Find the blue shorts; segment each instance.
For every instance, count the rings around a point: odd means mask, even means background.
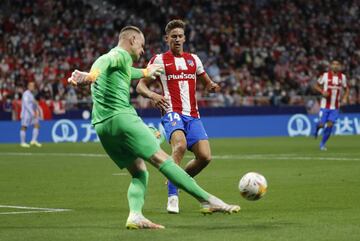
[[[208,137],[200,118],[196,118],[189,116],[182,115],[175,112],[171,112],[165,114],[162,118],[162,124],[165,130],[166,138],[169,143],[170,139],[173,132],[177,130],[182,130],[185,135],[187,143],[187,150],[191,150],[192,146],[201,140],[208,140]]]
[[[336,109],[332,110],[324,108],[321,108],[319,113],[320,123],[323,124],[324,124],[330,121],[333,123],[335,123],[339,116],[339,110]]]

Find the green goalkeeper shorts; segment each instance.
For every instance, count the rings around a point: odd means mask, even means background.
[[[121,168],[125,168],[134,163],[137,158],[141,158],[148,161],[160,148],[159,142],[151,131],[141,119],[139,116],[132,114],[119,114],[99,123],[95,124],[95,129],[105,150],[112,160]]]

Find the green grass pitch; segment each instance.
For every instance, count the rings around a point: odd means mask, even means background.
[[[166,230],[126,230],[124,226],[128,211],[126,195],[130,177],[125,170],[118,169],[106,155],[99,143],[83,144],[46,144],[41,148],[22,149],[17,145],[0,145],[0,241],[93,241],[129,241],[133,240],[166,241],[180,240],[207,241],[215,240],[234,241],[240,240],[247,241],[287,241],[308,240],[321,241],[325,240],[344,241],[360,241],[360,136],[345,136],[330,138],[327,152],[319,152],[318,147],[319,140],[304,137],[294,138],[218,139],[211,140],[213,161],[196,179],[206,190],[217,195],[230,203],[239,203],[243,209],[239,213],[232,215],[216,214],[204,216],[199,213],[199,204],[184,192],[180,194],[181,215],[169,215],[164,211],[167,197],[164,177],[152,167],[148,166],[150,173],[150,181],[144,211],[145,216],[154,221],[166,226]],[[237,186],[240,177],[248,171],[256,171],[262,173],[267,179],[269,186],[268,192],[263,199],[253,202],[244,200],[239,194]],[[72,211],[56,212],[42,212],[50,209],[20,209],[7,206],[67,209]],[[187,153],[184,163],[191,158],[191,153]],[[169,146],[165,144],[165,149],[169,151]]]

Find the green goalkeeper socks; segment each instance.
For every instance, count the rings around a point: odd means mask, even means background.
[[[142,209],[144,204],[145,195],[147,187],[149,174],[147,171],[141,171],[135,176],[133,176],[132,180],[128,189],[128,193],[127,195],[129,204],[130,212],[138,213],[142,213]]]
[[[209,198],[210,194],[205,191],[196,183],[194,179],[189,176],[183,169],[176,164],[175,165],[174,161],[170,158],[161,164],[159,168],[160,172],[164,174],[170,181],[178,187],[184,190],[194,197],[200,201],[207,201]]]
[[[180,188],[184,190],[194,197],[200,201],[207,201],[210,195],[199,186],[198,185],[193,178],[192,178],[170,158],[160,165],[159,170],[173,183]],[[147,171],[140,171],[137,175],[133,177],[128,190],[128,199],[130,211],[132,213],[142,213],[142,209],[144,204],[145,195],[148,182],[148,177],[149,175]]]

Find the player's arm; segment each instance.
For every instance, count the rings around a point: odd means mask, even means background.
[[[328,97],[328,93],[327,92],[323,90],[323,80],[324,76],[321,76],[316,82],[313,86],[313,89],[319,93],[324,97]]]
[[[75,86],[79,84],[90,84],[96,81],[97,77],[103,72],[110,68],[115,68],[121,66],[121,61],[112,59],[111,57],[104,55],[97,60],[93,65],[90,72],[85,72],[77,70],[74,71],[71,76],[68,80],[68,82]],[[154,79],[158,76],[163,72],[163,67],[159,65],[155,65],[153,64],[144,69],[139,69],[131,67],[131,79],[136,79],[145,78]]]
[[[94,82],[99,74],[99,73],[94,71],[92,72],[87,72],[76,70],[74,71],[73,71],[71,76],[72,77],[68,78],[68,83],[73,84],[71,85],[75,86],[83,84],[90,84]]]
[[[169,106],[168,102],[167,101],[164,96],[160,95],[155,92],[150,90],[149,87],[154,78],[153,79],[149,78],[141,78],[136,88],[137,93],[146,98],[150,98],[156,107],[164,110],[168,108]],[[163,66],[156,57],[157,55],[150,60],[148,67],[152,65]]]
[[[143,78],[150,79],[156,79],[164,71],[163,66],[164,65],[154,64],[150,64],[146,67],[148,68],[137,68],[131,67],[131,79],[139,79]]]
[[[85,84],[90,84],[96,81],[96,80],[101,73],[105,71],[109,68],[114,67],[118,65],[120,61],[117,60],[113,58],[108,54],[107,54],[98,58],[94,63],[91,68],[90,72],[81,71],[77,70],[73,71],[71,77],[67,79],[69,83],[75,86]]]
[[[347,104],[350,92],[350,89],[348,85],[347,86],[347,81],[345,76],[344,75],[343,86],[345,88],[345,92],[342,98],[341,104],[344,105],[346,105]]]
[[[317,83],[316,82],[313,86],[314,91],[315,90],[323,96],[326,97],[328,96],[328,93],[325,91],[323,89],[321,85]]]
[[[132,61],[129,56],[129,55],[123,52],[111,51],[109,53],[100,57],[93,65],[91,69],[90,74],[88,78],[91,82],[94,82],[98,76],[100,74],[105,71],[109,68],[116,69],[120,69],[125,68],[132,63]],[[135,79],[146,78],[154,79],[158,76],[163,72],[163,66],[161,65],[152,64],[147,66],[147,68],[136,68],[132,67],[130,72],[131,76],[131,79]]]
[[[41,113],[41,108],[38,101],[34,99],[33,105],[34,103],[34,110],[35,108],[34,113],[34,117],[40,117]]]
[[[211,79],[205,71],[202,62],[198,56],[194,54],[192,54],[196,64],[196,71],[197,77],[204,85],[206,90],[210,92],[218,92],[220,91],[220,87],[218,84],[211,80]]]
[[[146,98],[147,98],[151,99],[154,103],[155,106],[159,108],[164,110],[168,108],[169,106],[168,102],[167,101],[164,96],[160,95],[155,92],[150,90],[149,87],[149,86],[153,80],[154,79],[146,78],[141,78],[136,88],[136,91],[141,95]]]
[[[207,91],[212,92],[219,92],[220,90],[220,86],[216,83],[211,80],[207,73],[204,72],[204,73],[198,76],[198,78],[204,85]]]
[[[350,90],[351,89],[347,86],[345,89],[345,91],[344,95],[342,99],[342,103],[343,105],[347,104],[349,96]]]

